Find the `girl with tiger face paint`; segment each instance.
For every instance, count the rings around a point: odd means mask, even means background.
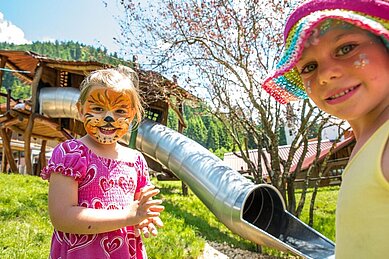
[[[80,86],[81,91],[77,106],[84,124],[84,128],[88,134],[85,138],[90,138],[96,142],[105,145],[114,144],[122,137],[126,134],[133,119],[136,118],[139,124],[143,111],[140,98],[137,90],[139,82],[135,73],[127,68],[122,67],[122,71],[110,69],[96,71],[86,78]]]
[[[159,217],[164,208],[160,199],[152,199],[160,191],[150,182],[147,163],[141,152],[122,145],[118,142],[123,135],[127,133],[132,122],[139,123],[142,117],[143,111],[140,98],[137,91],[138,85],[138,78],[135,72],[130,68],[119,66],[118,68],[98,70],[87,76],[81,84],[80,89],[80,95],[77,106],[87,134],[79,139],[71,139],[59,144],[54,148],[52,156],[41,173],[42,179],[50,179],[48,200],[49,213],[54,229],[50,254],[50,258],[91,258],[109,258],[113,259],[134,258],[148,258],[140,235],[142,231],[144,237],[154,236],[158,234],[157,227],[162,227],[163,223]]]
[[[103,87],[94,87],[87,98],[82,110],[84,118],[84,126],[87,133],[98,142],[104,144],[110,144],[114,143],[127,133],[131,122],[134,116],[134,108],[132,107],[131,98],[126,93],[122,94],[111,89],[107,89]]]

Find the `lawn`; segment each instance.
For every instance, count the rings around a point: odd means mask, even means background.
[[[161,217],[165,224],[164,228],[160,230],[157,238],[144,239],[149,258],[197,258],[201,253],[206,241],[212,241],[220,243],[227,243],[231,246],[253,251],[257,249],[256,245],[235,235],[220,222],[201,202],[193,193],[189,191],[189,196],[181,196],[181,183],[179,181],[154,182],[161,190],[160,196],[163,200],[166,208]],[[0,258],[47,258],[51,239],[52,228],[47,211],[47,197],[48,183],[35,176],[8,174],[0,174],[0,222],[2,226],[0,230]],[[337,188],[326,188],[319,193],[315,212],[315,228],[326,236],[334,240],[334,216]],[[288,256],[269,249],[264,249],[265,252],[283,257]],[[302,216],[303,221],[307,219],[306,211]]]

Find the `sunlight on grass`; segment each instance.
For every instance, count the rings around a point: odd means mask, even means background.
[[[9,175],[0,174],[0,185],[3,191],[0,194],[0,220],[2,227],[0,230],[0,258],[47,258],[51,239],[51,233],[52,229],[47,211],[47,183],[36,177],[31,176]]]
[[[176,258],[197,258],[201,255],[206,241],[229,244],[230,246],[252,251],[256,251],[256,245],[234,234],[216,218],[198,198],[189,190],[189,195],[184,197],[181,193],[181,182],[177,181],[160,182],[153,180],[155,185],[161,189],[160,197],[164,200],[165,211],[160,215],[166,226],[159,230],[159,235],[144,240],[149,258],[163,259]],[[49,253],[52,232],[52,228],[47,211],[47,199],[48,183],[35,176],[8,174],[0,174],[0,215],[0,259],[23,258],[47,258]],[[314,228],[334,241],[334,228],[335,206],[338,188],[322,188],[318,195],[315,207],[315,217]],[[309,201],[312,193],[308,193],[307,202],[301,218],[304,222],[308,222],[308,215]],[[264,248],[266,253],[285,258],[288,256],[273,249]]]
[[[315,203],[314,214],[315,214],[313,228],[331,240],[335,241],[335,218],[336,202],[339,189],[339,185],[334,187],[323,187],[319,189],[316,199]],[[309,205],[312,195],[312,190],[308,190],[305,205],[300,219],[307,223],[309,219]]]

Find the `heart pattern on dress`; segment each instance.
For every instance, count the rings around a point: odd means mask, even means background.
[[[83,180],[79,185],[79,189],[80,189],[88,185],[94,179],[96,175],[97,169],[95,165],[94,165],[89,168],[88,169],[85,176]]]
[[[60,231],[55,231],[55,233],[57,240],[61,242],[62,241],[69,245],[69,252],[82,248],[89,245],[90,244],[96,239],[97,235],[87,234],[76,234],[64,233]]]
[[[105,252],[108,256],[115,251],[120,248],[123,244],[123,239],[120,237],[115,237],[110,241],[109,242],[108,237],[105,237],[101,239],[100,244],[102,248],[103,248]]]
[[[99,184],[100,187],[104,193],[108,192],[114,185],[114,181],[111,179],[107,180],[106,178],[101,178]]]
[[[127,194],[132,191],[134,191],[135,185],[133,179],[131,178],[127,180],[122,176],[121,176],[118,181],[118,183],[119,187],[123,190],[125,194]]]
[[[131,258],[136,258],[136,239],[135,235],[132,230],[132,232],[127,232],[126,237],[126,241],[128,245],[129,251]]]

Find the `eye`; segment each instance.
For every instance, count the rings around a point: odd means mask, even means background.
[[[94,112],[102,112],[103,110],[103,108],[96,106],[95,106],[91,108]]]
[[[336,56],[342,56],[347,54],[357,47],[357,44],[346,44],[348,45],[344,45],[337,49],[336,54]]]
[[[305,65],[301,68],[300,73],[301,74],[305,74],[309,73],[313,71],[317,68],[317,64],[315,63],[309,63]]]
[[[125,114],[128,112],[126,110],[122,109],[117,109],[115,112],[119,114]]]

